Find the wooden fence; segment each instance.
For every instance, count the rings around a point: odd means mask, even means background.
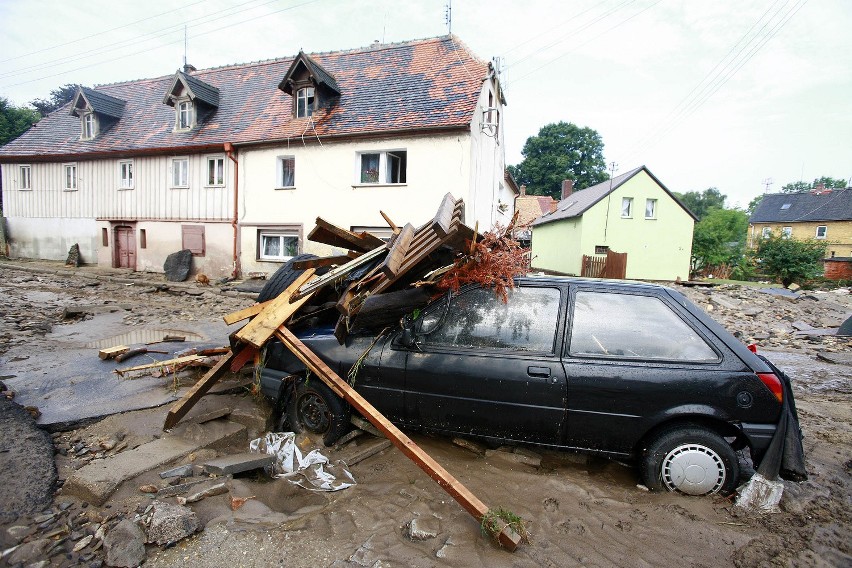
[[[608,250],[606,256],[593,256],[583,255],[581,276],[585,277],[618,279],[624,279],[626,276],[627,253],[619,253]]]

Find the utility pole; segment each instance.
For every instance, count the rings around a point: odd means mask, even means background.
[[[607,195],[607,207],[605,220],[604,237],[604,243],[606,244],[607,235],[608,227],[608,222],[610,211],[611,196],[612,192],[613,180],[614,174],[617,169],[618,164],[614,161],[610,163],[610,186],[609,191]]]

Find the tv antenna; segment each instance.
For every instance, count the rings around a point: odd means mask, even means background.
[[[448,27],[448,34],[451,35],[452,33],[452,0],[447,0],[447,4],[445,6],[445,22]]]
[[[769,193],[771,185],[773,185],[774,181],[771,177],[769,177],[764,179],[762,183],[764,184],[764,193]]]

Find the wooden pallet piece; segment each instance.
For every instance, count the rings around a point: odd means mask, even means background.
[[[120,376],[122,376],[127,373],[154,368],[171,366],[185,363],[189,363],[203,359],[205,357],[195,354],[186,356],[163,360],[137,366],[121,369],[115,369],[114,372]]]
[[[352,260],[347,264],[340,266],[317,278],[313,281],[304,285],[294,294],[293,299],[297,300],[308,294],[328,285],[332,284],[342,279],[356,269],[376,259],[387,252],[386,244],[383,241],[381,246]]]
[[[345,255],[336,255],[338,256],[324,257],[294,262],[292,265],[293,268],[299,270],[304,270],[308,268],[317,268],[336,265],[339,266],[347,263],[352,260],[352,257]]]
[[[436,215],[433,219],[431,226],[432,230],[441,237],[447,236],[450,231],[450,226],[455,207],[457,202],[449,192],[444,197],[438,210]]]
[[[314,276],[314,269],[308,269],[298,276],[279,296],[275,298],[252,320],[236,333],[237,339],[258,348],[262,347],[272,336],[277,328],[284,323],[310,298],[310,294],[303,296],[300,300],[292,301],[292,296],[307,282]]]
[[[204,394],[206,394],[215,383],[225,372],[229,370],[229,365],[235,356],[233,352],[229,350],[220,360],[217,364],[213,367],[179,400],[173,404],[168,413],[162,430],[167,430],[176,425]]]
[[[405,225],[393,241],[390,250],[381,267],[382,272],[389,278],[396,276],[413,239],[415,231],[413,226],[410,223]]]
[[[364,252],[369,252],[377,247],[386,244],[382,240],[375,236],[365,232],[357,233],[343,229],[317,216],[315,228],[309,233],[307,239],[313,241],[341,248],[352,249]]]
[[[229,325],[256,316],[272,302],[272,300],[267,301],[262,303],[258,303],[238,311],[222,316],[225,323]]]
[[[283,326],[275,332],[280,341],[292,352],[334,392],[348,402],[357,411],[366,418],[410,459],[436,482],[481,524],[482,520],[490,509],[439,464],[387,419],[329,367],[286,328]],[[497,537],[501,545],[509,551],[515,551],[521,540],[520,536],[508,526],[504,526]]]
[[[98,355],[101,360],[105,360],[112,359],[120,355],[129,350],[129,346],[123,345],[100,349]]]

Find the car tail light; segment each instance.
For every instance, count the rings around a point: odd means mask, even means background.
[[[779,402],[783,402],[783,387],[780,380],[774,373],[756,373],[765,386],[769,389]]]
[[[757,344],[750,344],[746,346],[750,352],[757,354]]]

